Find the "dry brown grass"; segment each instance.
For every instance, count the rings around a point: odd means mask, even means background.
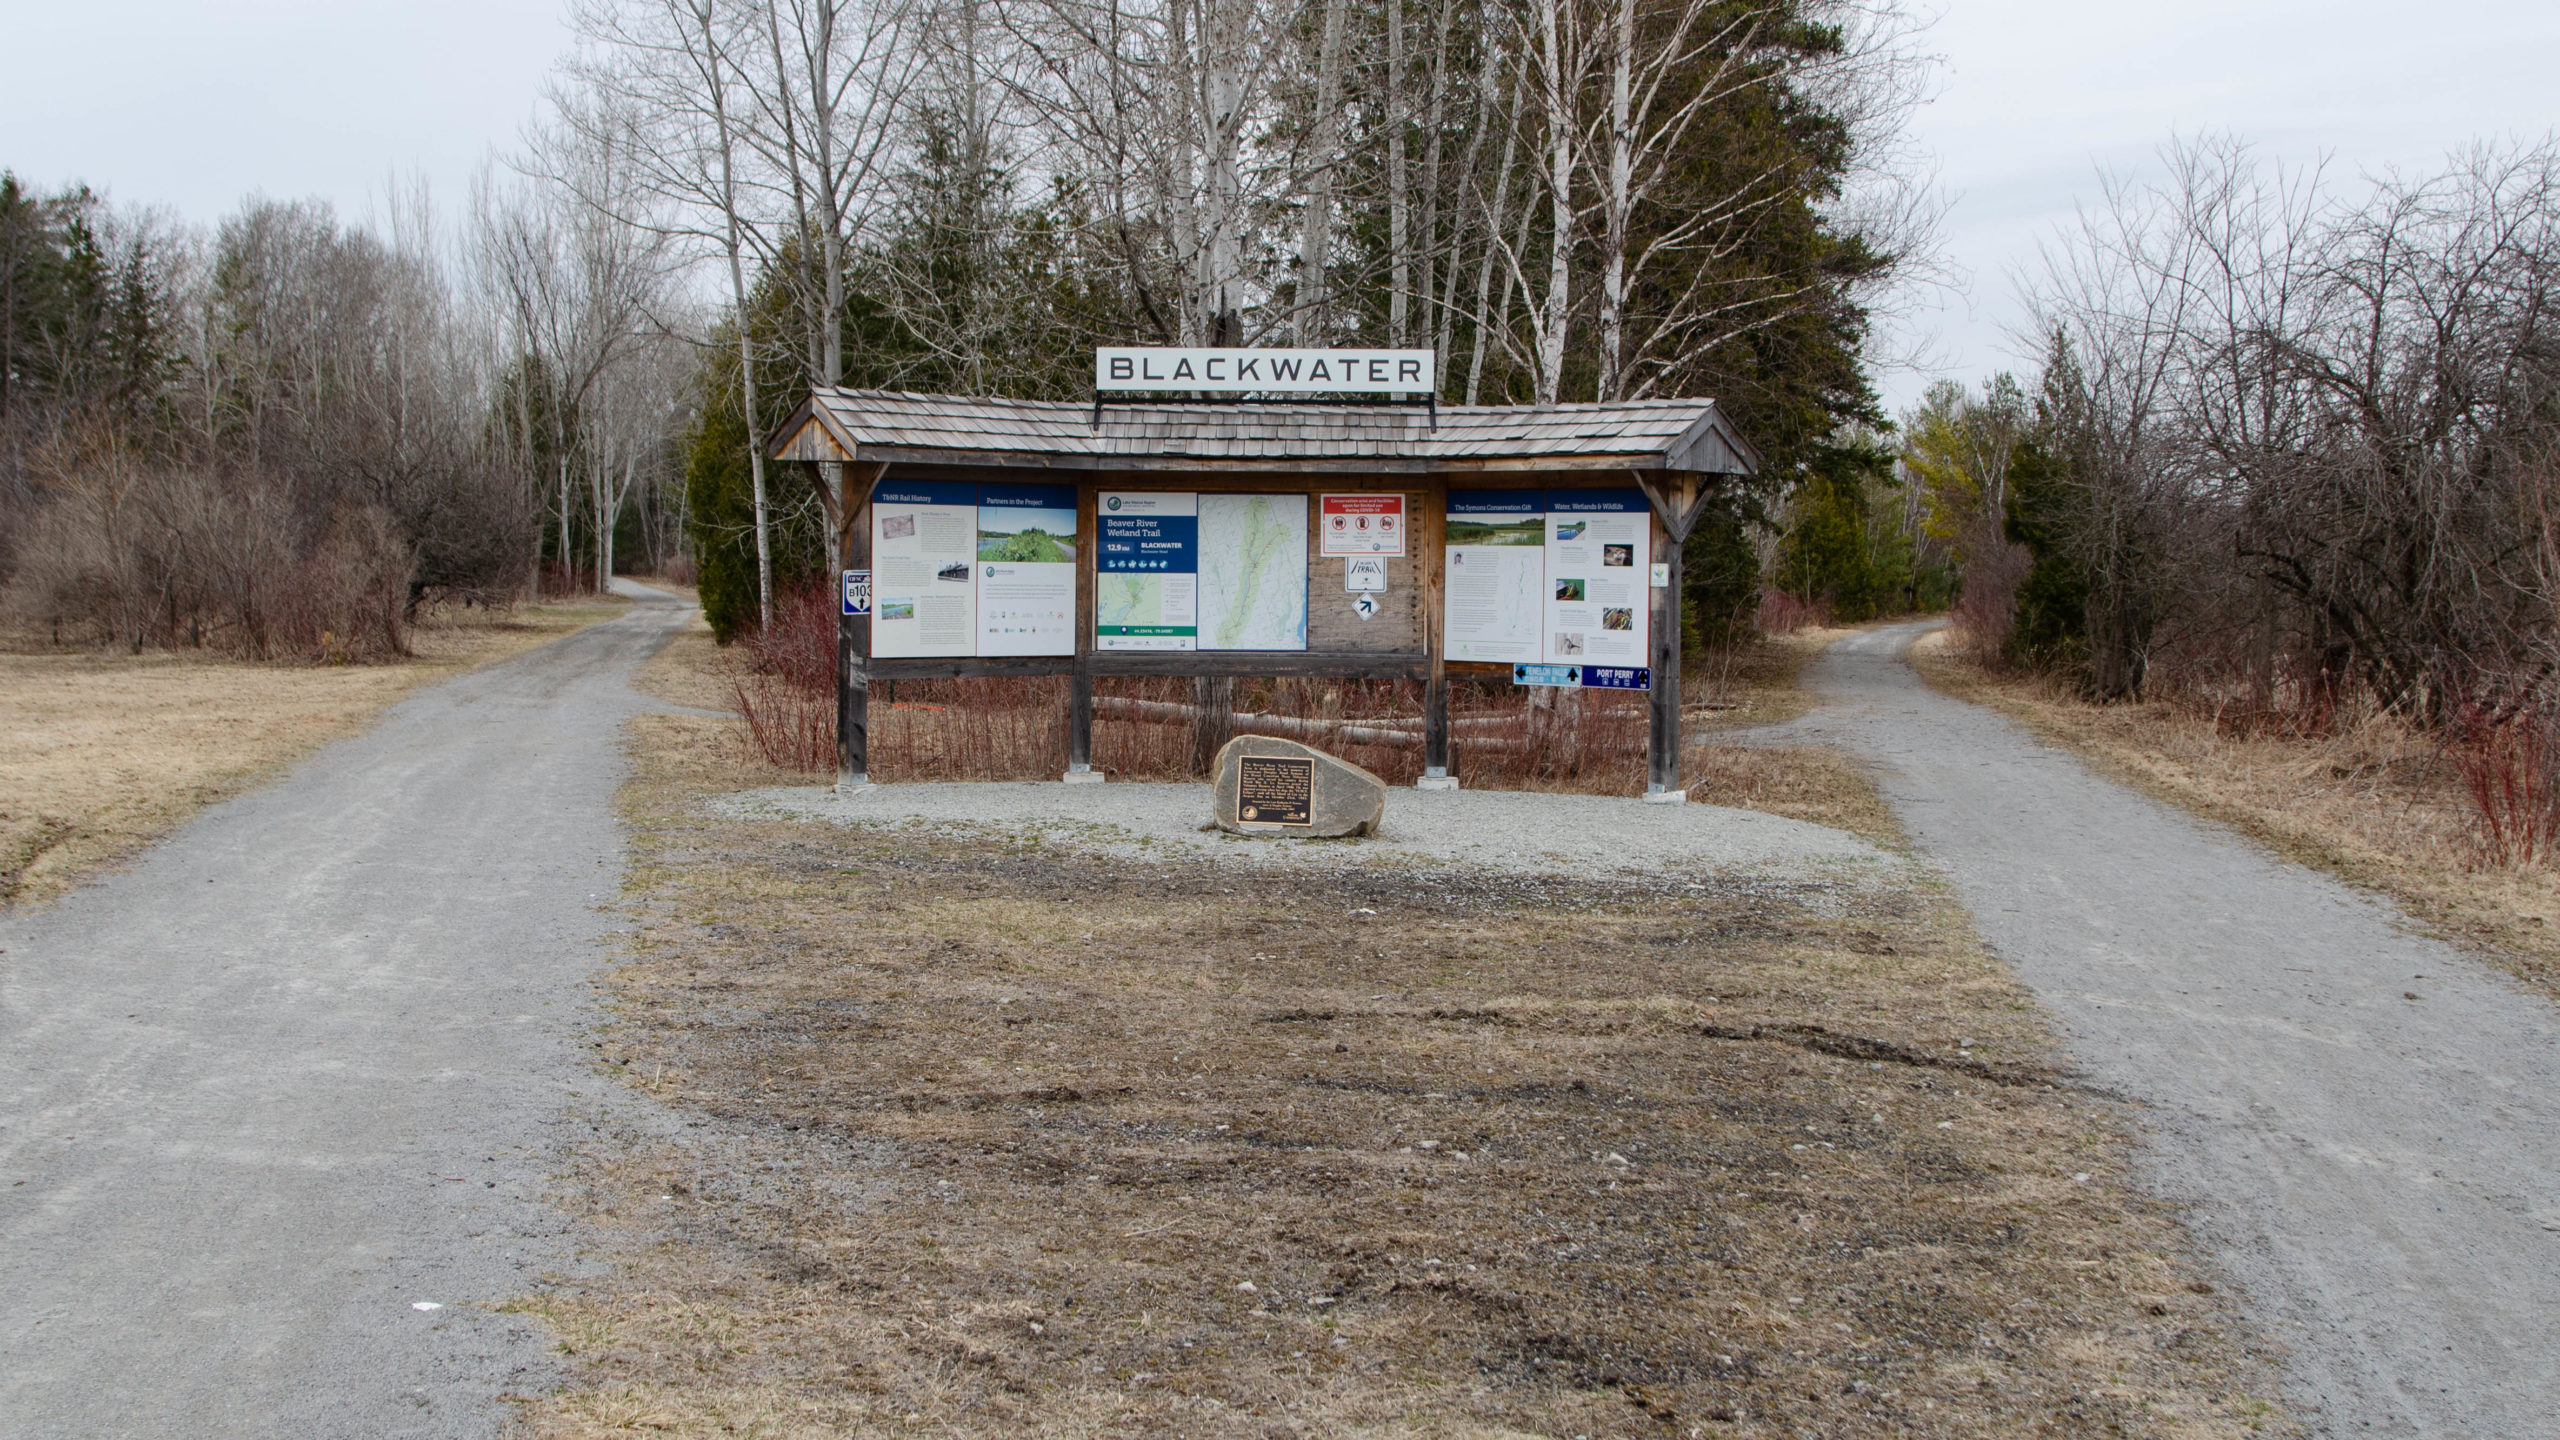
[[[1887,804],[1856,762],[1828,748],[1705,746],[1691,749],[1686,777],[1692,801],[1760,811],[1844,830],[1888,846],[1902,847],[1907,838]]]
[[[1693,736],[1779,724],[1799,718],[1813,707],[1814,697],[1799,683],[1803,667],[1835,641],[1856,631],[1855,627],[1807,627],[1712,653],[1688,663],[1684,670],[1684,728]]]
[[[1763,882],[1645,887],[1388,872],[1246,878],[1210,864],[1137,865],[1008,841],[721,819],[705,798],[778,778],[748,756],[733,721],[653,715],[632,725],[635,957],[615,972],[600,1061],[685,1123],[598,1142],[564,1193],[625,1241],[613,1270],[529,1297],[577,1367],[572,1384],[523,1408],[527,1436],[1158,1435],[2246,1435],[2277,1425],[2226,1304],[2185,1266],[2174,1221],[2127,1189],[2125,1115],[2058,1074],[2042,1018],[1939,891]],[[653,666],[652,687],[674,699],[701,647],[685,640]]]
[[[2170,703],[2092,705],[2040,677],[1992,674],[1969,659],[1947,630],[1916,644],[1912,658],[1925,677],[1949,693],[1990,705],[2153,795],[2243,830],[2284,853],[2393,898],[2411,913],[2546,992],[2560,997],[2560,876],[2548,866],[2518,868],[2483,864],[2478,831],[2460,773],[2435,738],[2386,715],[2363,715],[2325,735],[2229,734],[2210,717]]]
[[[1902,846],[1908,838],[1858,763],[1828,748],[1718,746],[1694,746],[1684,763],[1684,775],[1693,801],[1762,811],[1846,830],[1887,845]],[[1710,656],[1687,677],[1712,705],[1693,703],[1684,715],[1684,729],[1711,741],[1717,734],[1785,723],[1808,713],[1816,699],[1801,683],[1803,667],[1829,645],[1856,630],[1849,627],[1807,627]]]
[[[0,904],[40,902],[149,844],[204,807],[254,785],[325,743],[358,732],[390,704],[424,684],[512,655],[622,611],[625,601],[593,601],[436,616],[415,628],[413,659],[391,664],[332,666],[256,664],[186,654],[65,652],[26,647],[0,655]]]

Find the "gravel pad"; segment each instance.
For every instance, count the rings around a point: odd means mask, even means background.
[[[1384,863],[1601,878],[1829,868],[1874,876],[1908,862],[1847,832],[1754,812],[1700,804],[1650,805],[1633,799],[1528,792],[1391,790],[1380,835],[1366,838],[1312,839],[1236,835],[1210,828],[1210,788],[1203,784],[950,783],[875,785],[840,799],[831,788],[771,788],[732,794],[713,803],[731,817],[1014,834],[1117,858],[1217,858],[1240,864],[1372,868]]]

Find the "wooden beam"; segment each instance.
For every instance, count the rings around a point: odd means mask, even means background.
[[[1093,649],[1096,569],[1098,553],[1096,490],[1092,484],[1077,485],[1078,503],[1073,652],[1070,666],[1069,763],[1064,780],[1077,784],[1098,774],[1091,769],[1091,740],[1093,717]]]
[[[1654,550],[1668,570],[1668,584],[1651,589],[1651,678],[1647,797],[1671,798],[1683,793],[1680,777],[1683,741],[1681,722],[1681,605],[1683,546],[1657,515],[1653,532]]]
[[[843,615],[839,574],[838,658],[838,791],[851,791],[867,784],[867,719],[870,677],[871,617]],[[852,464],[837,466],[839,474],[837,551],[841,571],[870,569],[870,500],[873,489],[887,468],[885,464]]]
[[[1694,472],[1637,472],[1634,477],[1675,545],[1685,543],[1709,501],[1714,498],[1716,487],[1714,478]]]
[[[1428,680],[1429,657],[1420,653],[1339,652],[1191,651],[1187,652],[1095,652],[1085,656],[986,658],[952,657],[872,659],[864,666],[869,680],[1038,675],[1131,676],[1322,678]]]
[[[1425,684],[1423,740],[1424,772],[1420,782],[1434,789],[1455,786],[1449,742],[1447,664],[1445,654],[1445,530],[1448,487],[1444,478],[1434,475],[1422,499],[1423,515],[1407,518],[1406,533],[1424,547],[1419,559],[1423,578],[1424,633],[1429,669]]]

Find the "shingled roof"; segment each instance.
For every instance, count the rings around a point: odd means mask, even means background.
[[[1091,403],[1016,400],[838,389],[817,391],[782,425],[774,459],[1105,470],[1160,469],[1311,469],[1419,472],[1598,470],[1749,474],[1759,458],[1712,400],[1657,400],[1595,405],[1441,407],[1436,415],[1413,406],[1247,403],[1194,406],[1112,402],[1097,415]]]

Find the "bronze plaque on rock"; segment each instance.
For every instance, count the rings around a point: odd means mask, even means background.
[[[1312,822],[1312,793],[1314,761],[1304,757],[1249,756],[1241,756],[1237,790],[1237,818],[1240,823],[1309,826]]]

